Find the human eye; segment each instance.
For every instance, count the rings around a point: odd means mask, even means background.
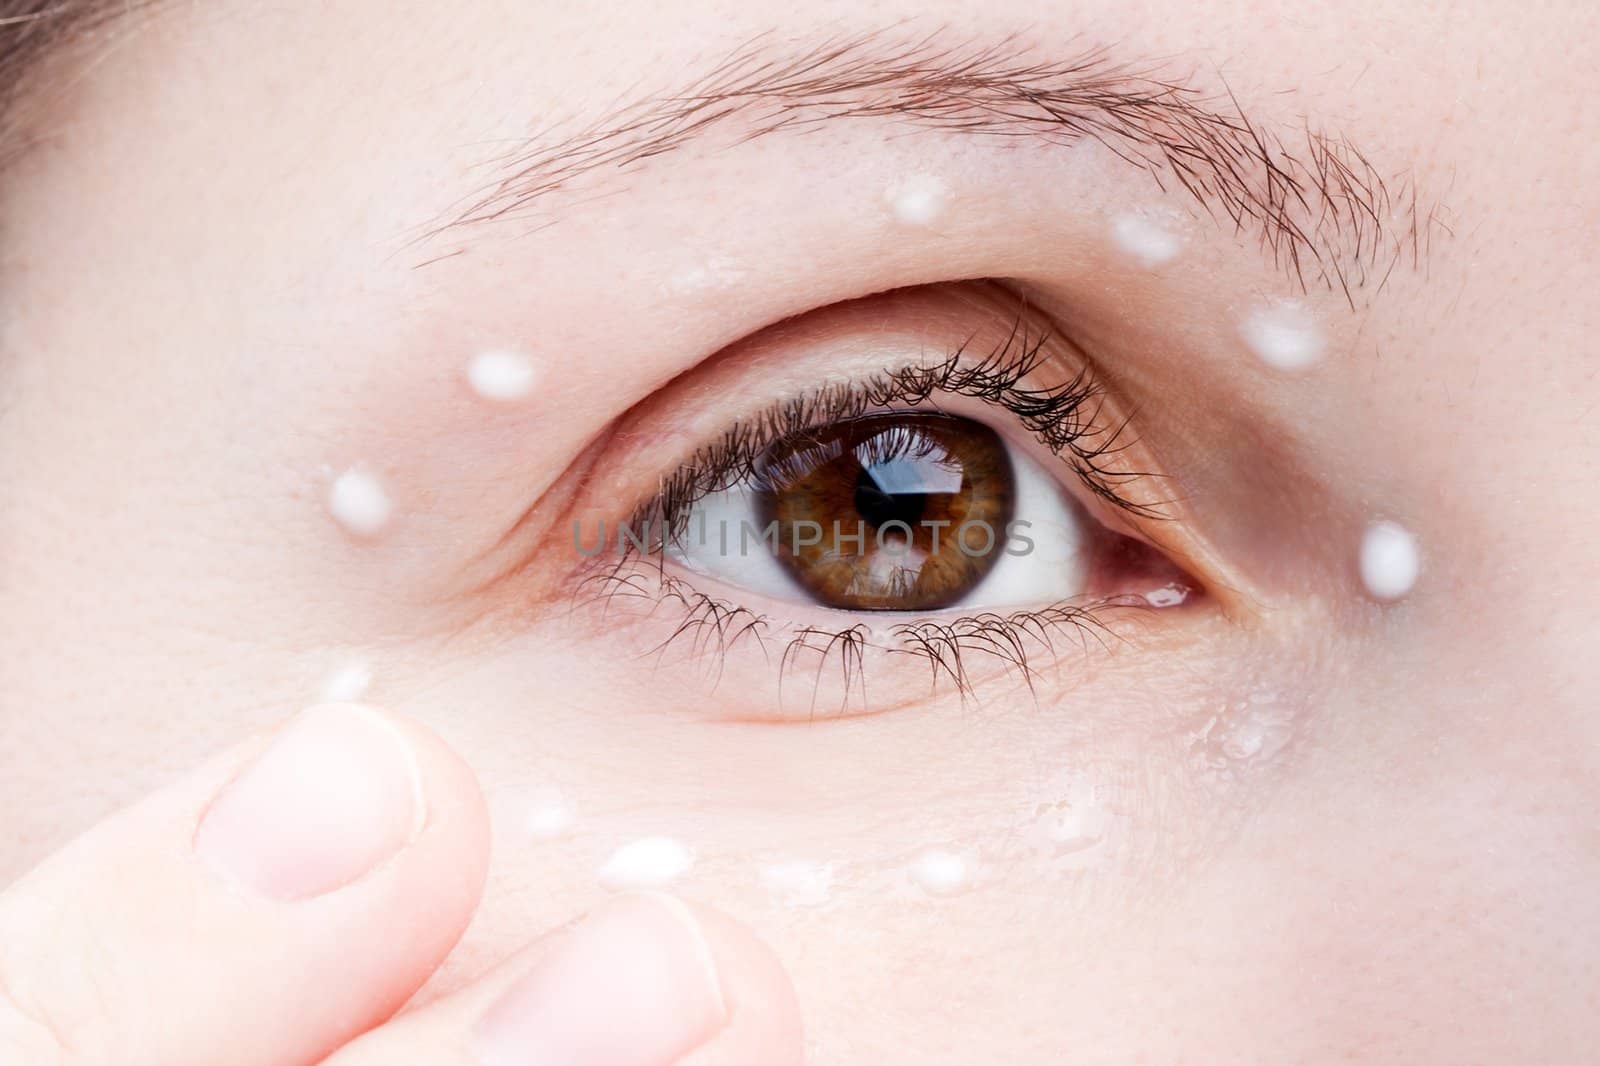
[[[675,383],[625,417],[591,469],[608,473],[608,500],[576,509],[570,533],[580,557],[577,604],[606,618],[607,633],[631,641],[661,664],[675,654],[708,661],[720,677],[733,657],[749,657],[777,674],[781,703],[856,713],[902,702],[868,693],[901,690],[909,667],[965,698],[1002,673],[1028,681],[1058,676],[1069,657],[1093,655],[1153,623],[1149,617],[1205,610],[1206,591],[1180,563],[1183,538],[1164,477],[1141,448],[1136,423],[1086,354],[1019,298],[995,286],[946,286],[873,298],[781,326],[707,369],[705,376]],[[649,467],[654,452],[656,470],[637,479],[611,470]]]

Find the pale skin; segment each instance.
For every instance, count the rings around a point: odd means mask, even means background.
[[[1583,1062],[1596,1044],[1600,763],[1592,648],[1600,623],[1600,388],[1595,15],[1579,5],[1406,9],[1375,3],[1279,12],[1259,4],[848,4],[398,5],[349,0],[301,12],[247,3],[183,4],[124,25],[116,45],[56,66],[40,143],[0,180],[0,881],[0,1060],[243,1065],[483,1062],[483,1023],[512,988],[564,961],[594,975],[599,1014],[640,1019],[637,1045],[586,1061],[707,1064]],[[852,689],[825,656],[783,669],[786,635],[716,651],[677,640],[671,610],[580,595],[570,519],[621,518],[694,448],[787,395],[1007,332],[1020,292],[1067,364],[1087,357],[1135,434],[1171,513],[1127,525],[1206,591],[1181,608],[1114,621],[1115,638],[1031,649],[1032,687],[997,656],[970,656],[968,692],[930,679],[927,659],[869,650]],[[1090,143],[980,136],[864,114],[744,139],[742,121],[621,168],[606,160],[522,210],[454,227],[530,151],[570,139],[631,99],[682,92],[754,40],[782,55],[879,32],[1065,62],[1095,45],[1239,105],[1299,153],[1307,126],[1354,142],[1392,191],[1367,236],[1309,226],[1329,263],[1378,263],[1351,287],[1273,259],[1259,217],[1238,226]],[[343,664],[370,665],[372,708],[313,711],[338,737],[347,818],[330,801],[315,853],[262,861],[264,822],[226,806],[229,787]],[[1277,297],[1301,299],[1328,340],[1322,360],[1297,374],[1266,367],[1240,338],[1248,311]],[[618,845],[653,834],[682,839],[697,862],[661,896],[612,895],[595,873]],[[1423,569],[1408,596],[1375,603],[1358,576],[1361,531],[1381,517],[1416,533]],[[351,536],[324,506],[334,475],[368,467],[393,497],[394,517],[376,536]],[[466,386],[468,360],[489,347],[527,353],[541,377],[526,399],[489,402]],[[1182,251],[1155,267],[1115,243],[1113,218],[1169,219]],[[966,856],[975,878],[948,897],[920,888],[906,870],[929,847]],[[832,615],[720,580],[716,594],[792,630]],[[797,905],[762,872],[794,858],[828,867],[826,899]],[[574,807],[570,833],[535,840],[528,812],[553,788]],[[930,221],[892,205],[908,174],[933,174],[943,197]],[[704,990],[708,957],[720,1003],[661,1007],[662,987]],[[587,912],[622,943],[548,932]],[[1073,819],[1073,849],[1034,845],[1047,819]],[[955,397],[949,405],[1005,429],[1016,416]],[[688,1035],[645,1025],[657,1008],[694,1022]],[[1090,503],[1087,521],[1129,521]]]

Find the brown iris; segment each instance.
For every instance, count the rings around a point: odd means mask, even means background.
[[[954,416],[916,412],[863,416],[794,435],[770,445],[757,463],[755,493],[761,523],[777,556],[800,586],[826,607],[861,610],[931,610],[956,604],[986,576],[1001,555],[1014,505],[1014,479],[1006,449],[997,434],[983,424]]]

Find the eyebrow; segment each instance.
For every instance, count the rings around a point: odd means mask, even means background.
[[[1415,183],[1404,171],[1387,177],[1349,139],[1317,129],[1308,119],[1294,126],[1269,126],[1250,119],[1226,85],[1218,95],[1152,69],[1115,62],[1106,48],[1092,48],[1066,61],[1042,60],[1014,35],[990,46],[946,45],[942,32],[898,43],[886,32],[828,40],[799,51],[779,49],[766,34],[737,49],[680,90],[641,96],[561,137],[535,136],[485,162],[495,177],[425,235],[530,215],[537,203],[600,171],[626,172],[727,127],[737,144],[780,133],[799,133],[845,119],[889,119],[915,129],[1066,146],[1094,140],[1152,180],[1162,193],[1181,188],[1212,218],[1258,240],[1266,253],[1303,291],[1314,285],[1340,290],[1354,308],[1354,291],[1375,283],[1379,290],[1397,265],[1421,266],[1435,229],[1449,230],[1436,203],[1423,212]]]

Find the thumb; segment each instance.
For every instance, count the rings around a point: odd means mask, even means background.
[[[404,1066],[420,1061],[443,1066],[797,1066],[804,1059],[801,1023],[792,983],[771,950],[741,925],[715,911],[656,893],[638,893],[610,900],[583,918],[539,940],[473,985],[367,1033],[335,1056],[325,1066]]]

